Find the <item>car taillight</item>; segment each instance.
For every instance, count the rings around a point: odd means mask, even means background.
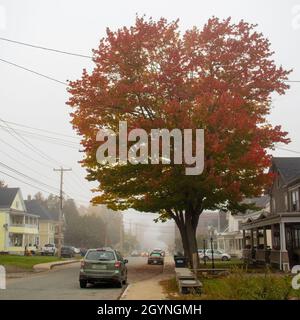
[[[114,265],[115,267],[116,268],[120,268],[121,264],[120,260],[119,262],[118,260],[117,263],[116,261]]]

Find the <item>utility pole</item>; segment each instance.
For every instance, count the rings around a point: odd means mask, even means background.
[[[58,234],[58,257],[61,257],[62,240],[63,236],[62,226],[63,224],[63,211],[62,213],[63,205],[63,175],[65,171],[72,171],[71,167],[67,169],[62,167],[58,169],[52,169],[57,172],[57,171],[60,172],[60,194],[59,199],[60,197],[59,215]]]

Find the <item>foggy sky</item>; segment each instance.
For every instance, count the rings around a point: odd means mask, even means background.
[[[300,20],[296,14],[300,15],[300,0],[293,1],[255,0],[239,1],[229,0],[193,1],[189,0],[181,1],[136,1],[99,1],[49,0],[45,1],[31,0],[26,1],[0,0],[0,36],[11,39],[43,46],[90,55],[92,48],[96,48],[101,37],[105,36],[105,30],[108,25],[112,29],[134,23],[136,13],[158,18],[162,16],[171,20],[180,18],[180,27],[184,30],[195,25],[200,27],[213,15],[222,18],[232,17],[235,22],[242,19],[252,23],[258,23],[258,30],[270,39],[275,55],[276,63],[287,69],[293,68],[294,72],[290,76],[290,80],[300,80]],[[74,136],[70,123],[69,107],[65,105],[68,95],[64,86],[5,64],[0,61],[0,118],[10,121]],[[59,186],[58,174],[52,171],[52,167],[57,167],[60,163],[73,168],[74,172],[65,174],[65,189],[67,193],[79,202],[87,203],[91,195],[90,188],[95,185],[82,181],[85,173],[76,162],[82,158],[83,154],[74,149],[59,146],[32,139],[32,143],[56,160],[56,162],[47,161],[47,167],[28,160],[21,154],[26,153],[39,160],[45,161],[34,153],[32,153],[0,128],[0,138],[17,148],[19,152],[14,151],[0,141],[0,147],[1,161],[22,172],[55,187]],[[83,68],[92,69],[92,62],[88,59],[57,54],[0,41],[0,58],[13,62],[63,81],[76,79],[80,77]],[[272,114],[269,118],[273,124],[281,124],[284,130],[288,131],[292,142],[287,148],[300,152],[299,106],[300,100],[300,83],[294,83],[284,97],[274,96]],[[37,190],[0,174],[0,179],[4,179],[11,187],[20,186],[24,195],[36,193]],[[273,155],[282,156],[294,156],[298,155],[287,151],[277,150]],[[1,152],[3,151],[22,163],[18,163]],[[34,170],[24,169],[22,162]]]

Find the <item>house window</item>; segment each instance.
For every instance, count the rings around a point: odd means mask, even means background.
[[[291,192],[291,199],[292,203],[291,207],[292,211],[299,211],[299,191],[297,190],[295,190]]]
[[[10,234],[9,235],[9,240],[10,246],[18,247],[22,247],[23,241],[23,234],[20,234],[12,233]]]
[[[276,203],[275,198],[272,198],[272,211],[275,212],[276,212]]]
[[[277,188],[280,188],[280,180],[278,176],[277,181]]]
[[[293,243],[294,249],[299,249],[300,247],[300,229],[294,229],[294,245]]]
[[[24,221],[23,218],[23,216],[21,216],[11,215],[10,217],[11,225],[22,225]]]

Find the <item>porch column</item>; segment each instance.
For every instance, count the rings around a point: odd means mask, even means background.
[[[242,246],[243,244],[243,249],[245,249],[246,245],[246,239],[245,230],[243,230],[243,239]]]
[[[260,242],[259,244],[260,241],[259,234],[259,230],[260,229],[256,228],[256,245],[257,249],[258,249]]]
[[[273,251],[274,245],[274,237],[275,227],[273,223],[271,226],[271,247]]]
[[[254,247],[254,240],[253,229],[251,229],[251,249],[255,248]]]
[[[265,225],[263,228],[264,243],[264,248],[266,251],[267,247],[267,231],[266,233],[267,230]]]
[[[285,228],[285,224],[284,222],[280,222],[280,269],[283,270],[284,257],[283,253],[285,253],[287,252],[286,247],[286,241]]]
[[[284,222],[280,222],[280,245],[281,251],[286,251],[286,243],[285,228],[285,224]]]

